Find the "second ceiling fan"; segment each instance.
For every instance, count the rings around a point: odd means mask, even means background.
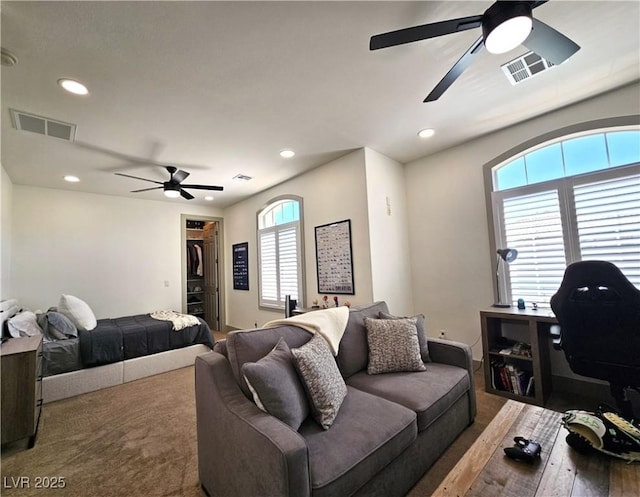
[[[541,1],[496,1],[481,15],[452,19],[403,29],[373,36],[370,41],[370,50],[375,50],[450,34],[480,27],[482,28],[482,34],[454,65],[423,101],[428,102],[437,100],[472,62],[485,46],[490,53],[505,53],[521,44],[557,66],[577,52],[580,47],[570,39],[553,28],[532,16],[532,10],[547,2],[548,0]]]

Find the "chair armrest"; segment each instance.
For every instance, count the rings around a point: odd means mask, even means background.
[[[195,368],[198,462],[200,482],[211,496],[242,495],[253,495],[310,496],[310,481],[307,446],[302,436],[278,419],[262,411],[244,396],[236,382],[227,359],[216,351],[196,357]]]
[[[429,350],[429,355],[432,361],[456,366],[467,370],[469,376],[470,386],[470,390],[469,394],[470,398],[470,424],[474,420],[477,411],[472,350],[469,345],[459,342],[428,337],[427,339]]]

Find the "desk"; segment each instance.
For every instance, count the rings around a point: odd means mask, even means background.
[[[546,402],[551,390],[551,370],[548,346],[550,327],[558,322],[550,310],[520,310],[516,308],[488,308],[480,311],[482,335],[485,382],[485,390],[490,393],[516,400],[543,406]],[[516,355],[505,351],[518,340],[530,345],[530,356]],[[500,376],[504,375],[503,368],[508,376],[507,380]],[[512,380],[506,387],[504,382]],[[519,384],[519,377],[523,382]],[[511,387],[515,383],[517,388]]]

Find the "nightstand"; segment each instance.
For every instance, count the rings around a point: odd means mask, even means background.
[[[42,335],[10,339],[0,345],[1,385],[1,443],[3,444],[29,438],[29,448],[33,447],[35,443],[42,403]]]

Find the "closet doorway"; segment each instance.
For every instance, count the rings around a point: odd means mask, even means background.
[[[220,277],[223,273],[221,244],[222,230],[222,219],[182,214],[181,219],[182,243],[182,312],[200,317],[206,321],[212,331],[220,331],[224,322],[223,310],[224,306],[223,284]]]

